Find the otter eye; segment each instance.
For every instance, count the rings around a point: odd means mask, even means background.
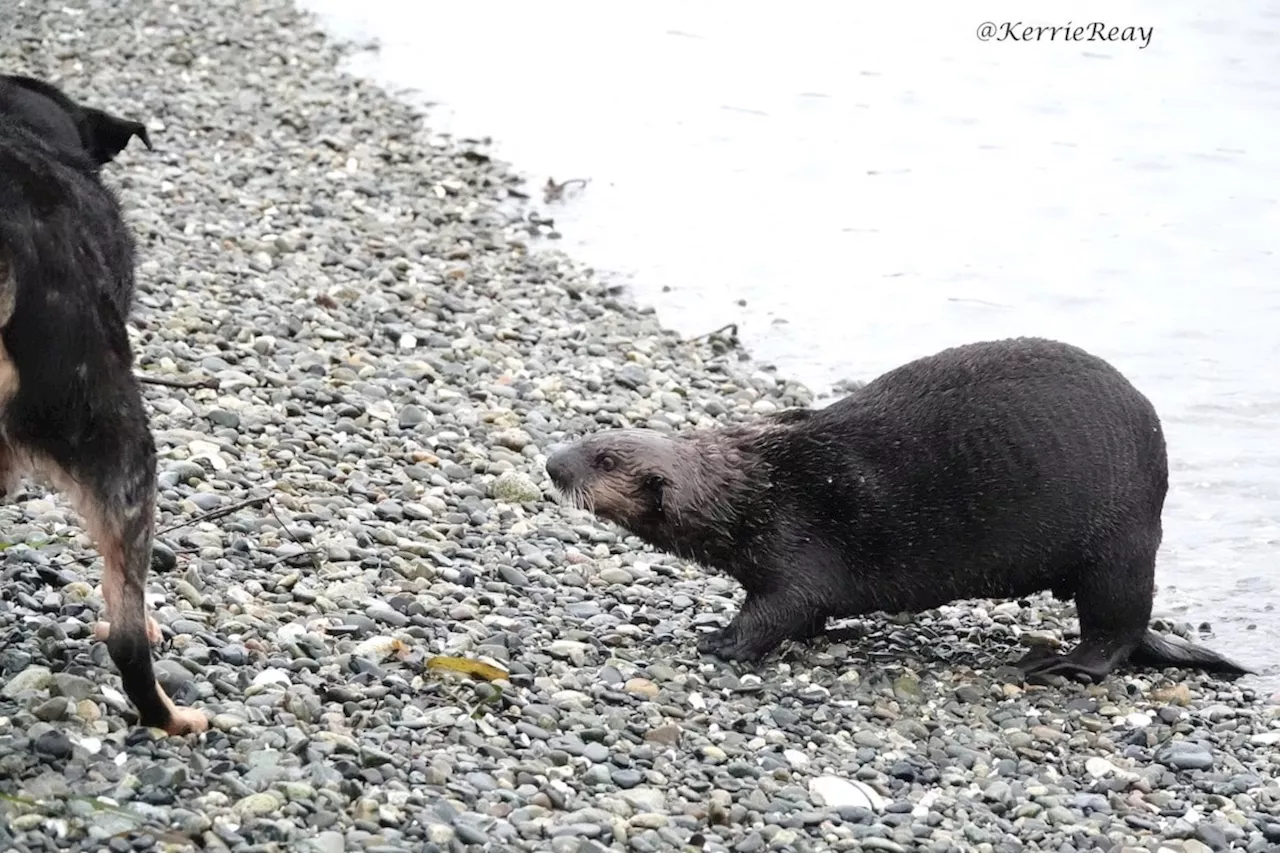
[[[616,466],[616,459],[611,455],[606,453],[599,456],[597,460],[597,465],[603,472],[611,472]]]
[[[651,491],[660,491],[664,485],[664,480],[659,475],[650,475],[644,479],[644,487]]]

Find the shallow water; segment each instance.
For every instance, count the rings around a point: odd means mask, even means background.
[[[430,120],[437,129],[496,139],[495,151],[542,184],[549,177],[591,180],[543,211],[556,217],[566,251],[625,281],[669,326],[693,336],[735,321],[752,355],[821,390],[844,378],[866,379],[911,358],[966,341],[1029,333],[1070,340],[1113,360],[1155,402],[1165,420],[1172,466],[1156,612],[1215,626],[1208,644],[1264,671],[1263,686],[1280,688],[1280,525],[1280,388],[1271,368],[1280,351],[1280,265],[1273,251],[1280,227],[1280,4],[1249,0],[1216,10],[1188,0],[1073,4],[1073,16],[1029,15],[1010,2],[987,2],[976,12],[922,4],[862,4],[815,0],[779,8],[714,0],[633,4],[408,0],[303,0],[338,35],[379,40],[380,50],[356,56],[350,69],[437,103]],[[1033,23],[1151,27],[1150,42],[979,41],[979,23]]]

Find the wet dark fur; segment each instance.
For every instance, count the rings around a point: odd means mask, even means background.
[[[1076,598],[1082,641],[1066,655],[1034,652],[1018,663],[1029,678],[1061,673],[1098,680],[1121,664],[1194,666],[1237,676],[1247,671],[1207,649],[1159,636],[1148,629],[1168,470],[1164,436],[1153,405],[1108,363],[1069,344],[1026,338],[959,346],[896,368],[825,409],[786,411],[749,425],[697,431],[672,438],[644,430],[605,430],[551,455],[546,469],[566,499],[626,528],[660,549],[724,571],[745,587],[746,603],[727,628],[704,637],[699,647],[726,659],[758,660],[787,638],[807,638],[821,631],[828,619],[877,612],[918,612],[961,599],[1020,597],[1048,589],[1061,599]]]
[[[154,678],[144,594],[151,554],[155,487],[155,447],[137,380],[126,325],[134,289],[134,242],[115,196],[100,180],[99,168],[113,159],[135,135],[151,148],[144,126],[77,103],[46,83],[22,77],[0,76],[0,343],[0,487],[9,492],[23,473],[41,477],[71,496],[104,557],[103,586],[110,626],[106,644],[143,724],[175,731],[200,726],[191,710],[175,711]]]

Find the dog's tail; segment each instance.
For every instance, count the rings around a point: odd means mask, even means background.
[[[1202,670],[1221,675],[1235,677],[1252,674],[1250,670],[1209,649],[1181,639],[1176,639],[1148,630],[1144,635],[1139,645],[1130,655],[1130,663],[1158,668],[1177,667]]]

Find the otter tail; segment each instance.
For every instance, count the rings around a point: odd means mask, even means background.
[[[1237,676],[1252,674],[1249,670],[1209,649],[1180,639],[1175,639],[1161,635],[1152,630],[1147,630],[1139,645],[1130,655],[1130,662],[1138,665],[1162,668],[1171,666],[1198,669],[1222,675]]]

